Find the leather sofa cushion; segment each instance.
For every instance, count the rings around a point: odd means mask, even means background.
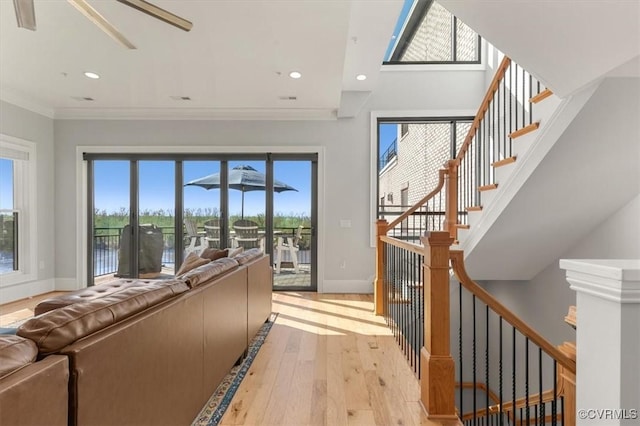
[[[200,253],[200,257],[204,259],[208,259],[212,261],[214,261],[221,258],[228,257],[228,249],[223,249],[207,248]]]
[[[201,266],[190,271],[178,278],[183,280],[190,288],[194,288],[224,273],[237,268],[239,264],[235,259],[224,257]]]
[[[38,349],[33,341],[14,335],[4,335],[0,337],[0,378],[10,374],[34,362],[38,354]]]
[[[236,255],[234,258],[241,265],[245,264],[256,258],[260,257],[263,254],[260,248],[253,248],[252,249],[246,250]]]
[[[188,291],[188,286],[183,281],[175,280],[163,280],[131,286],[103,297],[91,300],[85,303],[77,303],[59,308],[28,320],[18,328],[17,335],[34,341],[41,355],[54,353],[77,340],[129,317],[150,307]]]
[[[184,260],[176,274],[176,276],[182,275],[195,268],[210,262],[210,259],[199,257],[195,252],[191,252]]]
[[[152,282],[147,280],[120,280],[109,283],[101,284],[65,294],[41,301],[34,309],[34,317],[46,312],[76,303],[87,302],[122,290],[126,288],[138,286],[145,286]]]

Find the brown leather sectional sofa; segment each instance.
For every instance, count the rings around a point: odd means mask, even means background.
[[[180,279],[148,282],[131,281],[114,291],[108,291],[101,297],[90,294],[81,301],[82,291],[60,301],[48,300],[48,311],[25,322],[11,339],[21,339],[17,358],[24,364],[8,372],[0,370],[0,425],[188,425],[193,421],[223,378],[246,351],[249,342],[271,313],[272,276],[269,257],[250,250],[233,259],[217,260],[197,268]],[[2,349],[4,338],[0,335],[0,362],[7,366],[9,357],[16,358],[16,350]]]

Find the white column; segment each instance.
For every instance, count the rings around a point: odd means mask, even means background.
[[[599,426],[603,425],[640,425],[640,259],[629,260],[560,260],[560,268],[566,269],[566,276],[571,288],[577,292],[577,364],[576,385],[577,425]]]

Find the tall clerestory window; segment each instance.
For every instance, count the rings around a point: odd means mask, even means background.
[[[4,135],[0,135],[0,282],[0,286],[10,285],[35,279],[36,270],[35,265],[35,253],[30,253],[36,245],[33,239],[36,233],[35,204],[35,168],[31,166],[35,159],[35,148],[32,143]]]
[[[447,64],[451,63],[468,64],[475,64],[480,63],[480,52],[481,40],[480,36],[436,1],[432,0],[405,0],[405,5],[400,16],[392,39],[386,53],[384,64]]]

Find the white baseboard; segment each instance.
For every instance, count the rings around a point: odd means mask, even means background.
[[[319,291],[321,293],[352,293],[369,294],[373,293],[374,289],[372,281],[368,280],[325,280],[322,287]]]
[[[78,281],[74,278],[57,278],[55,282],[55,290],[60,291],[74,291],[80,289]]]
[[[3,287],[0,288],[0,304],[3,304],[53,291],[56,289],[55,279],[46,279],[44,280],[39,280]]]

